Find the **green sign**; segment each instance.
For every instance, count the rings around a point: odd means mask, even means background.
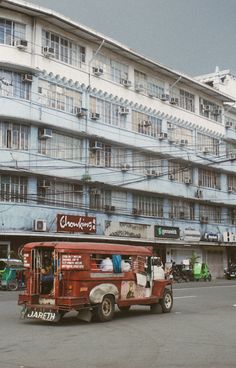
[[[162,226],[156,225],[154,228],[154,236],[160,238],[170,238],[175,239],[179,238],[180,232],[178,227],[174,227]]]

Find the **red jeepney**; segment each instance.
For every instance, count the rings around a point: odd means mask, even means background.
[[[156,312],[160,305],[164,313],[170,312],[173,304],[172,285],[170,280],[155,280],[153,273],[153,254],[151,249],[147,247],[116,244],[74,242],[38,242],[24,245],[22,252],[24,261],[26,289],[19,295],[18,304],[23,306],[22,317],[56,322],[66,313],[72,310],[78,312],[78,318],[89,321],[94,317],[103,322],[111,320],[114,314],[116,304],[120,310],[128,310],[133,305],[150,305],[151,311]]]

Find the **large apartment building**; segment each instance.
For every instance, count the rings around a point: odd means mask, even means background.
[[[209,263],[213,276],[221,276],[229,257],[234,258],[233,250],[236,245],[236,164],[236,128],[231,129],[229,140],[228,118],[233,110],[228,108],[236,101],[232,95],[145,57],[117,42],[50,10],[18,0],[1,0],[0,6],[0,254],[2,258],[26,242],[43,239],[89,239],[153,245],[166,261],[174,260],[178,263],[196,253],[200,259]]]

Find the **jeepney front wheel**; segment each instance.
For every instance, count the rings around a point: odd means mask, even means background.
[[[101,322],[105,322],[109,321],[113,318],[115,309],[115,305],[114,296],[110,295],[105,295],[103,298],[102,302],[98,304],[96,309],[95,310],[95,316],[97,320]]]
[[[171,291],[167,289],[165,289],[163,296],[163,297],[160,301],[160,303],[162,310],[163,313],[169,313],[171,311],[173,304],[173,296]]]

